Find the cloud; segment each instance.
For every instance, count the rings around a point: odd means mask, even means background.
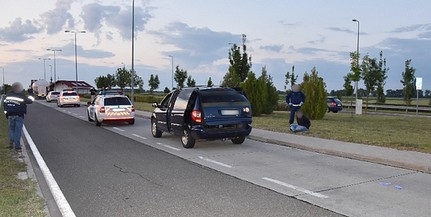
[[[32,21],[28,19],[24,21],[23,22],[21,18],[17,18],[9,24],[11,25],[9,26],[4,28],[0,28],[0,39],[9,42],[20,42],[33,38],[31,35],[36,33],[40,33],[41,29],[35,25]]]
[[[171,44],[177,47],[177,51],[164,52],[164,55],[174,55],[176,59],[179,59],[191,65],[189,66],[195,67],[202,64],[210,64],[216,60],[227,58],[227,55],[229,47],[228,43],[236,41],[241,37],[241,34],[235,34],[227,32],[216,32],[206,27],[201,28],[188,26],[187,24],[179,22],[175,22],[168,25],[167,27],[160,31],[152,31],[150,33],[158,37],[163,44]]]
[[[83,6],[81,15],[80,15],[84,22],[84,28],[90,32],[94,32],[98,37],[102,32],[102,27],[105,25],[116,29],[124,40],[131,40],[131,7],[124,9],[120,6],[108,6],[102,5],[98,3],[91,3]],[[145,9],[141,7],[135,7],[135,31],[139,32],[144,30],[145,26],[152,17],[149,12],[150,9]],[[106,33],[106,38],[111,38],[111,32]]]
[[[284,26],[291,27],[295,27],[299,25],[299,23],[298,22],[292,23],[287,22],[287,21],[282,20],[278,22],[280,23],[280,24]]]
[[[84,57],[92,59],[96,59],[112,57],[116,55],[114,53],[101,50],[97,49],[83,49],[83,47],[79,46],[77,46],[77,52],[79,57]],[[74,51],[75,47],[74,48],[74,43],[70,43],[61,48],[62,50],[61,55],[64,56],[73,56],[75,55]]]
[[[75,21],[72,15],[68,12],[71,8],[71,4],[75,1],[71,0],[57,0],[55,8],[44,13],[41,16],[42,21],[45,25],[46,30],[48,34],[54,34],[64,30],[63,29],[66,23],[68,28],[73,28],[75,24]]]
[[[331,30],[332,31],[341,32],[351,34],[357,34],[357,31],[353,31],[353,30],[347,28],[333,27],[328,27],[327,29]],[[360,32],[361,35],[368,35],[368,33],[364,32]]]
[[[283,49],[283,45],[267,45],[265,46],[261,46],[260,49],[261,49],[274,52],[279,52]]]
[[[412,32],[414,31],[431,31],[431,23],[427,24],[418,24],[406,26],[400,27],[395,29],[390,32],[394,33]]]
[[[303,48],[298,48],[294,50],[300,53],[308,55],[315,54],[319,52],[330,52],[329,50],[316,48],[308,47],[301,47]]]
[[[307,43],[311,44],[315,45],[313,44],[318,44],[318,43],[320,44],[325,42],[326,38],[325,36],[319,35],[319,38],[315,40],[314,40],[307,41]]]

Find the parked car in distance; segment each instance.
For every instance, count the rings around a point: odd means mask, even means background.
[[[58,97],[57,104],[58,107],[62,107],[66,105],[70,105],[78,107],[81,105],[80,98],[76,91],[70,90],[64,90],[62,91],[61,91]]]
[[[151,118],[151,130],[153,137],[160,138],[164,132],[181,136],[181,141],[184,148],[193,148],[196,140],[201,139],[208,140],[229,139],[235,144],[242,144],[247,136],[251,133],[252,114],[250,102],[241,92],[230,88],[210,87],[196,87],[194,88],[186,88],[179,90],[175,90],[167,95],[160,103],[154,103],[153,106],[155,108]]]
[[[127,96],[121,95],[98,95],[93,101],[88,103],[87,114],[89,122],[95,122],[96,126],[100,126],[104,123],[109,122],[126,122],[132,125],[135,123],[135,110],[131,102]]]
[[[343,106],[341,101],[336,97],[328,96],[327,98],[328,112],[330,112],[337,113],[343,109]]]
[[[46,99],[47,102],[57,101],[60,94],[60,92],[56,91],[51,91],[47,94]]]

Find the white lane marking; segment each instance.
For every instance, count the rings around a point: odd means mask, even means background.
[[[157,144],[165,147],[176,151],[180,151],[182,150],[169,145],[167,145],[157,142]]]
[[[113,129],[123,132],[126,131],[122,129],[117,127],[113,127]]]
[[[60,211],[63,217],[74,217],[76,216],[73,211],[60,188],[57,183],[40,153],[37,148],[34,142],[30,136],[24,125],[23,130],[23,132],[26,139],[40,168],[42,173],[43,174],[45,178],[49,188]]]
[[[309,195],[317,197],[323,199],[329,198],[328,196],[318,193],[312,191],[299,187],[293,185],[277,180],[266,177],[264,177],[261,179],[268,181],[282,186],[285,187],[298,191]]]
[[[135,134],[131,134],[134,136],[138,138],[146,140],[148,138]]]
[[[216,164],[220,166],[222,166],[227,168],[231,168],[234,166],[230,165],[220,162],[207,158],[200,156],[199,155],[199,159],[212,163]]]

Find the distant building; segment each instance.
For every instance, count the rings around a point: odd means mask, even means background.
[[[91,85],[84,81],[77,81],[79,82],[74,81],[62,80],[58,80],[52,85],[51,89],[55,91],[61,91],[67,89],[72,89],[78,92],[78,94],[90,94],[90,89],[94,88]]]

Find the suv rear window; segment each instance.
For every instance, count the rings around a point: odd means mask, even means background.
[[[105,106],[122,105],[131,105],[131,104],[128,98],[124,97],[108,97],[110,98],[105,98],[104,100],[104,104]]]
[[[79,95],[75,92],[63,92],[63,96],[76,96]]]
[[[205,90],[201,91],[201,102],[204,103],[221,103],[240,102],[247,102],[247,100],[245,96],[241,94],[234,90],[224,89],[215,89],[213,90]]]
[[[51,92],[51,95],[59,95],[61,93],[59,92]]]

